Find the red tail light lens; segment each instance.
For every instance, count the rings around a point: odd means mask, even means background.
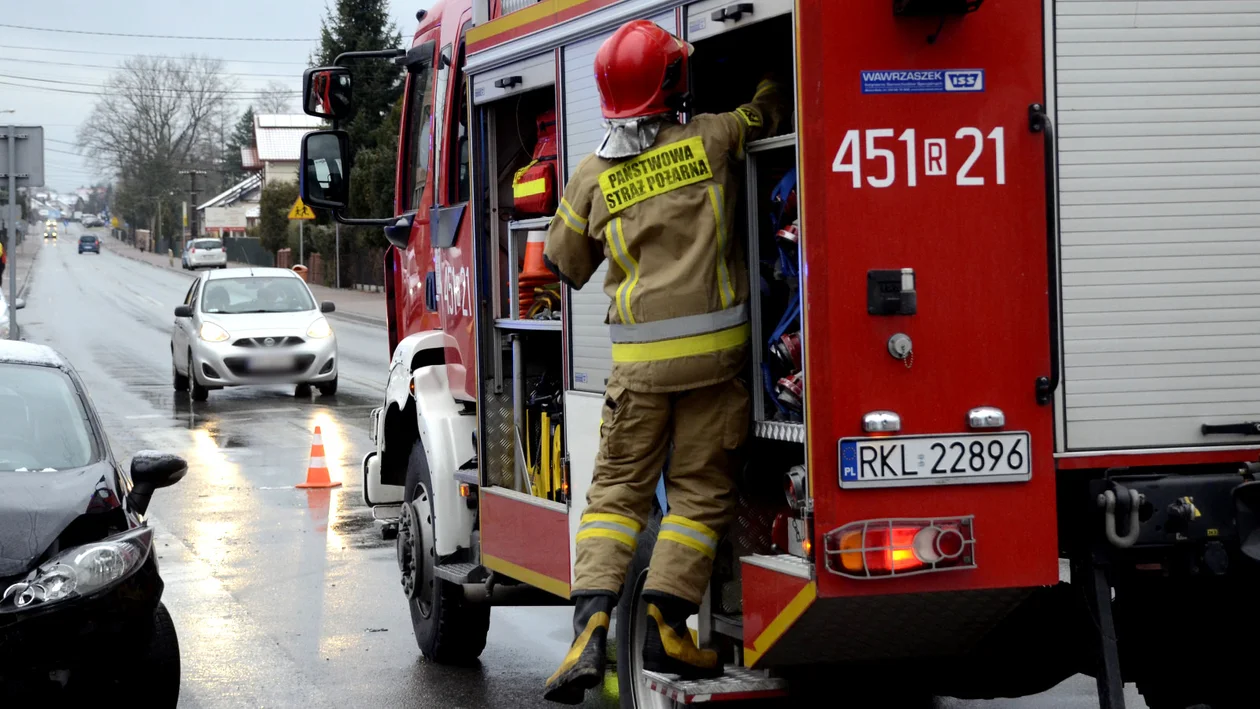
[[[974,517],[925,519],[865,520],[844,525],[824,535],[825,560],[828,570],[842,576],[862,579],[909,575],[939,571],[975,568]]]
[[[195,248],[191,248],[190,251],[191,254],[195,254],[196,253],[196,249]]]

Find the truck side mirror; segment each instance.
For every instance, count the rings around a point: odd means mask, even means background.
[[[312,116],[340,120],[349,118],[352,112],[352,81],[349,69],[337,66],[307,69],[303,76],[303,106],[305,113]]]
[[[302,200],[311,207],[328,209],[337,212],[345,209],[348,205],[350,191],[348,163],[349,139],[346,131],[334,130],[310,132],[302,140],[300,193]]]

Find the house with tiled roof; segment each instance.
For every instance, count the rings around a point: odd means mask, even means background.
[[[261,114],[254,117],[255,146],[242,148],[242,165],[247,170],[260,172],[264,184],[279,181],[297,182],[302,138],[309,132],[325,127],[322,119],[301,114]]]

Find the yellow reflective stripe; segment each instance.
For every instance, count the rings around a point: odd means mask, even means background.
[[[620,254],[619,247],[613,236],[613,224],[611,221],[606,228],[605,232],[605,236],[614,260],[621,269],[625,275],[616,292],[615,299],[620,321],[623,322],[628,322],[627,316],[623,305],[622,296],[624,288],[629,281],[630,270]]]
[[[573,217],[562,210],[558,210],[556,214],[557,218],[561,219],[569,229],[581,235],[585,235],[585,228],[584,226],[580,228],[570,219]]]
[[[585,524],[588,522],[600,522],[620,524],[630,528],[637,534],[642,528],[641,524],[635,519],[625,516],[609,513],[587,513],[582,515],[581,520],[581,524]]]
[[[613,362],[625,363],[658,361],[707,354],[737,347],[747,342],[750,336],[750,325],[746,324],[713,333],[649,343],[612,343]]]
[[[755,101],[767,93],[777,90],[778,86],[774,81],[764,80],[759,83],[754,96],[753,99]]]
[[[663,541],[671,541],[691,548],[711,559],[715,558],[716,553],[714,549],[700,541],[692,537],[677,532],[667,531],[661,531],[658,536],[658,540]]]
[[[714,214],[717,234],[717,252],[716,259],[718,287],[722,308],[728,308],[735,297],[726,260],[726,227],[723,216],[724,188],[720,186],[710,186],[708,190]]]
[[[560,200],[560,209],[566,212],[569,218],[581,227],[580,231],[585,231],[588,223],[586,219],[579,215],[570,203],[562,196]]]
[[[710,538],[716,543],[719,539],[719,535],[710,528],[703,524],[680,516],[672,515],[667,515],[662,520],[662,525],[671,524],[687,528],[700,533]]]
[[[582,530],[578,532],[575,538],[576,541],[580,541],[590,538],[605,538],[614,540],[623,544],[629,547],[633,550],[637,547],[637,539],[623,533],[607,529],[595,528]]]
[[[622,219],[618,218],[614,222],[617,236],[621,247],[626,258],[633,267],[633,275],[626,288],[624,297],[625,303],[625,312],[628,319],[623,321],[632,324],[636,322],[631,308],[631,299],[632,293],[639,280],[640,274],[640,268],[638,263],[629,252],[627,243],[624,234]]]
[[[523,198],[543,194],[546,190],[546,179],[539,179],[526,182],[515,182],[513,186],[513,194],[514,198]]]

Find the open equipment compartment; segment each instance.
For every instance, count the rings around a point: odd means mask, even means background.
[[[556,505],[556,511],[564,511],[568,485],[563,468],[562,341],[558,287],[545,287],[554,277],[537,273],[541,264],[541,247],[559,191],[555,152],[555,125],[554,54],[550,52],[477,77],[473,95],[487,150],[482,159],[486,169],[479,213],[485,216],[479,229],[479,262],[485,272],[480,281],[487,286],[481,303],[482,317],[495,325],[484,330],[481,356],[485,402],[480,413],[483,430],[494,433],[483,437],[483,479],[487,486],[503,488]],[[530,296],[536,284],[551,294],[523,306],[522,289]],[[530,267],[527,251],[533,256],[534,278],[522,278],[522,270]]]
[[[752,97],[761,78],[774,77],[784,92],[785,111],[777,135],[746,146],[746,175],[738,213],[748,217],[735,220],[736,236],[746,244],[751,283],[752,353],[749,380],[752,393],[756,437],[803,444],[804,350],[800,314],[800,233],[795,189],[796,147],[794,29],[791,3],[764,0],[758,3],[696,3],[686,8],[688,38],[696,47],[691,64],[694,111],[712,113],[732,111]],[[778,201],[772,197],[778,190],[783,193]]]
[[[743,637],[746,559],[789,554],[804,560],[809,554],[809,512],[805,506],[793,506],[788,500],[806,498],[805,435],[802,410],[787,413],[774,404],[776,382],[794,373],[773,363],[769,340],[793,302],[799,303],[800,251],[792,243],[779,254],[780,228],[796,223],[795,208],[782,209],[771,196],[797,164],[793,2],[759,0],[734,20],[727,8],[747,4],[706,0],[684,8],[686,37],[696,47],[691,62],[692,110],[696,113],[727,113],[752,99],[762,78],[774,77],[783,93],[784,112],[776,135],[747,145],[744,163],[734,166],[745,171],[731,230],[736,243],[743,244],[750,277],[751,355],[746,379],[752,396],[753,431],[735,475],[739,494],[734,520],[722,543],[727,550],[716,558],[707,604],[709,616],[701,612],[700,633],[706,641],[721,646],[723,637],[738,641]],[[789,334],[801,331],[800,315],[789,319]],[[797,362],[803,362],[803,340],[798,338]],[[784,479],[795,481],[786,500]],[[729,18],[725,22],[712,19],[722,12]],[[789,268],[778,267],[784,257]]]

